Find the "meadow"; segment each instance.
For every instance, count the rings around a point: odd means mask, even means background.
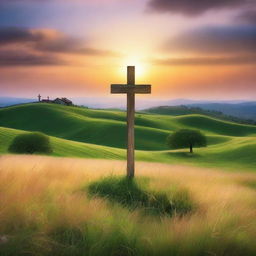
[[[240,171],[254,171],[256,164],[256,126],[252,125],[245,125],[221,120],[204,115],[193,114],[189,114],[177,116],[172,116],[142,113],[136,113],[135,141],[136,145],[136,160],[143,161],[183,164],[189,164],[210,167],[219,167],[233,171],[236,169]],[[78,107],[69,107],[51,104],[26,104],[0,109],[0,153],[4,154],[8,153],[8,147],[15,136],[23,132],[36,131],[43,132],[51,137],[54,156],[77,157],[124,160],[126,155],[125,149],[126,145],[126,117],[125,112],[114,110],[97,110]],[[172,132],[181,128],[200,129],[207,137],[208,147],[195,149],[195,154],[189,154],[187,150],[169,150],[166,143],[166,137]]]
[[[137,178],[149,179],[150,188],[170,195],[174,189],[183,189],[187,190],[196,206],[194,210],[182,217],[178,216],[154,216],[142,214],[139,209],[131,210],[107,199],[89,196],[85,189],[91,183],[109,175],[123,175],[125,171],[125,161],[67,158],[55,158],[43,156],[23,156],[5,155],[0,158],[0,218],[1,226],[0,255],[100,255],[221,255],[255,255],[256,251],[255,241],[256,229],[255,207],[256,203],[256,176],[253,172],[230,173],[217,169],[143,162],[137,163]]]

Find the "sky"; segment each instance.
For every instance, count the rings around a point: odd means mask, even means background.
[[[0,96],[24,97],[35,98],[39,93],[44,97],[50,96],[50,98],[59,96],[68,97],[110,97],[110,83],[126,83],[126,65],[136,65],[136,83],[152,84],[152,95],[145,97],[158,98],[184,98],[210,100],[230,100],[235,99],[256,100],[256,0],[68,0],[0,0]]]

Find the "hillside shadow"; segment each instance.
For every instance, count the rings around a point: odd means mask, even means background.
[[[192,203],[187,192],[187,191],[182,190],[177,191],[170,197],[166,194],[162,192],[157,192],[146,189],[147,180],[141,178],[138,183],[137,179],[130,179],[122,177],[117,177],[111,176],[94,182],[90,184],[87,190],[90,196],[101,197],[108,200],[113,203],[113,202],[117,203],[130,210],[134,210],[137,208],[142,209],[144,213],[152,215],[166,215],[170,216],[177,215],[183,215],[191,211],[193,207]]]
[[[179,158],[195,159],[203,157],[200,154],[196,153],[192,153],[192,154],[188,152],[166,152],[167,157],[168,156],[171,156]]]

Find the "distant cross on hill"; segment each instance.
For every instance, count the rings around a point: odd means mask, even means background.
[[[41,95],[39,93],[38,98],[39,103],[41,100]]]
[[[135,66],[128,66],[127,69],[127,84],[112,84],[111,87],[111,93],[114,94],[127,94],[127,177],[132,178],[134,177],[134,151],[135,147],[134,140],[134,129],[135,107],[135,94],[150,94],[151,92],[151,85],[136,85],[135,82]]]

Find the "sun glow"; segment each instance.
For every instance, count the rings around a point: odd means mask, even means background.
[[[120,69],[120,73],[123,75],[124,74],[126,74],[127,70],[127,66],[135,66],[135,72],[136,80],[140,80],[144,78],[147,72],[147,65],[142,61],[139,59],[135,57],[129,57],[125,59],[124,59],[123,63]]]

